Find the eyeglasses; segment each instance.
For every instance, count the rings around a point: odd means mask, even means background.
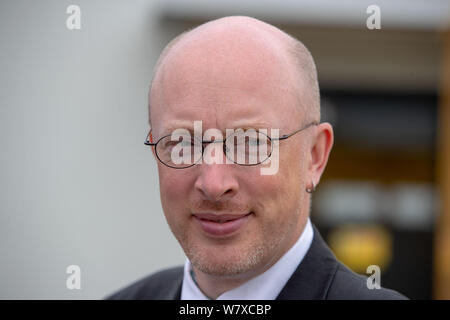
[[[148,139],[151,137],[151,129],[148,134],[144,143],[155,148],[155,152],[158,159],[161,163],[168,167],[176,169],[183,169],[191,167],[198,163],[203,159],[205,149],[212,143],[216,144],[220,148],[221,143],[223,152],[232,163],[245,166],[252,166],[260,164],[267,160],[271,156],[273,151],[274,141],[284,140],[314,125],[318,125],[318,122],[312,122],[289,134],[282,135],[281,137],[273,138],[260,131],[249,129],[245,131],[241,129],[235,131],[222,140],[200,140],[189,134],[171,134],[163,136],[156,142],[152,142]],[[216,148],[214,152],[219,150]]]

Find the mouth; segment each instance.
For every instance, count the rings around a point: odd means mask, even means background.
[[[199,224],[203,232],[209,236],[216,237],[223,237],[230,236],[235,233],[244,226],[245,223],[253,212],[243,214],[214,214],[210,213],[194,214],[193,215],[195,219]]]

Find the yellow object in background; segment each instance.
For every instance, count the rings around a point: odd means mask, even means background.
[[[368,265],[378,265],[381,270],[386,269],[390,264],[392,256],[392,237],[387,229],[379,225],[364,225],[350,224],[337,227],[329,233],[328,242],[330,247],[338,259],[354,271],[365,275]]]

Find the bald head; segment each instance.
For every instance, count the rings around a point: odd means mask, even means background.
[[[151,126],[151,106],[161,101],[162,94],[178,89],[167,84],[175,82],[179,83],[201,81],[204,86],[228,87],[231,83],[245,90],[253,90],[258,84],[252,79],[268,79],[273,87],[283,90],[286,95],[296,96],[301,116],[306,121],[320,121],[320,99],[316,68],[312,56],[308,50],[301,42],[277,28],[259,20],[249,17],[233,16],[210,21],[180,35],[174,39],[165,47],[156,64],[150,89],[149,98],[149,121]],[[201,78],[196,79],[196,74],[202,74]]]

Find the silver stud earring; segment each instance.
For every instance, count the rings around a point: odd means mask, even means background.
[[[313,181],[312,183],[311,181],[312,187],[308,187],[306,188],[306,192],[312,194],[316,189],[316,187]]]

